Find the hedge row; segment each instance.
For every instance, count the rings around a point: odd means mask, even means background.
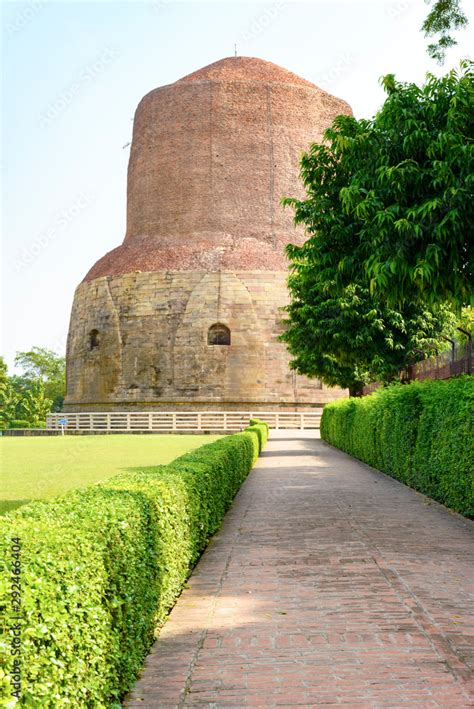
[[[255,432],[258,438],[259,446],[259,452],[261,452],[268,438],[269,432],[269,427],[267,423],[258,419],[250,419],[250,424],[246,430]]]
[[[0,603],[10,609],[12,584],[21,565],[22,606],[21,639],[21,705],[48,707],[77,706],[118,707],[120,698],[132,685],[152,642],[155,628],[163,622],[210,537],[216,532],[237,491],[254,464],[267,432],[266,425],[255,423],[243,432],[223,438],[182,456],[170,464],[141,472],[120,474],[103,483],[69,493],[53,501],[32,503],[2,518],[2,549],[3,585],[0,591]],[[0,705],[4,706],[17,689],[11,647],[13,634],[11,629],[1,639],[8,662],[7,674],[0,673]]]
[[[321,424],[321,436],[324,440],[468,517],[474,516],[473,476],[474,470],[474,439],[473,422],[474,400],[474,376],[464,376],[443,381],[414,382],[408,385],[395,385],[378,391],[368,397],[345,399],[329,404],[324,409]]]

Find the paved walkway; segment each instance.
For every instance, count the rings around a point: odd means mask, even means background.
[[[474,627],[474,525],[395,481],[304,433],[279,432],[273,435],[257,465],[239,493],[220,530],[201,559],[146,662],[146,667],[125,707],[298,707],[391,708],[473,707]]]

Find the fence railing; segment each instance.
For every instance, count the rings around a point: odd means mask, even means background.
[[[446,379],[463,374],[471,374],[473,369],[473,364],[472,343],[470,341],[465,345],[454,346],[451,350],[447,350],[438,355],[419,362],[400,372],[400,380],[405,382],[415,380],[421,381],[425,379]],[[381,386],[380,382],[374,382],[363,387],[363,395],[367,395],[372,393]]]
[[[432,379],[445,379],[465,373],[468,374],[472,373],[472,348],[469,345],[456,348],[451,351],[446,351],[437,356],[422,361],[410,367],[402,374],[402,378],[421,380],[429,378]]]
[[[319,429],[322,412],[322,408],[307,412],[258,412],[217,412],[202,411],[194,412],[88,412],[47,414],[46,428],[52,430],[79,430],[124,432],[139,431],[171,432],[176,431],[187,432],[204,431],[238,431],[247,426],[251,418],[258,418],[267,422],[271,429]]]

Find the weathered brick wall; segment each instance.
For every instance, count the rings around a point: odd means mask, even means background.
[[[269,408],[299,404],[304,408],[325,402],[344,392],[322,387],[320,382],[295,375],[289,370],[287,349],[276,339],[281,330],[281,309],[287,302],[286,273],[248,271],[236,272],[151,272],[99,278],[79,285],[74,301],[68,345],[68,383],[67,410],[140,408],[176,408],[183,404],[188,408]],[[208,328],[217,321],[225,324],[231,330],[231,346],[207,345]],[[93,330],[99,331],[99,346],[91,351],[89,334]]]
[[[100,259],[87,274],[86,279],[135,271],[174,270],[285,270],[287,265],[283,250],[288,242],[303,243],[303,227],[294,228],[292,211],[281,207],[282,196],[302,196],[303,190],[299,176],[301,153],[320,138],[337,114],[352,112],[347,103],[326,93],[312,84],[271,63],[249,58],[238,57],[223,60],[171,85],[155,89],[143,98],[136,111],[128,172],[127,229],[124,243]]]

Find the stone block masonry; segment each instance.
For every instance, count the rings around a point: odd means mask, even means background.
[[[184,403],[191,409],[214,408],[240,409],[257,406],[275,408],[304,408],[323,403],[345,393],[341,390],[329,389],[317,381],[294,375],[288,367],[288,354],[284,345],[277,340],[281,329],[282,307],[287,303],[286,273],[250,271],[238,272],[177,272],[138,273],[98,278],[78,286],[74,303],[68,345],[68,381],[66,410],[118,410],[129,408],[175,409]],[[224,323],[231,331],[231,346],[208,345],[208,327],[217,322]],[[98,331],[98,346],[91,348],[90,334]]]

